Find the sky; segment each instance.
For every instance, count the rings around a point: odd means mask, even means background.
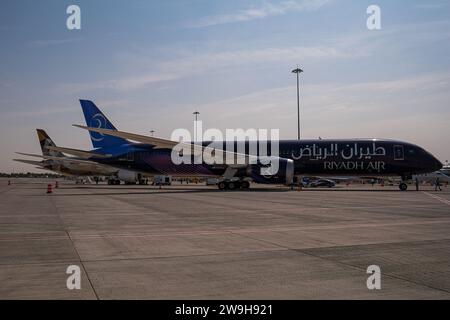
[[[40,171],[31,166],[12,161],[19,156],[15,152],[41,153],[35,130],[43,127],[59,146],[91,150],[89,134],[71,124],[85,124],[78,99],[92,99],[119,129],[141,134],[154,130],[155,136],[169,138],[173,130],[181,128],[193,129],[193,112],[198,109],[204,128],[249,128],[280,129],[280,139],[297,138],[296,78],[290,71],[298,66],[304,70],[300,77],[301,134],[303,138],[391,138],[415,143],[427,149],[443,162],[450,159],[450,2],[443,0],[404,1],[294,0],[270,1],[229,0],[131,1],[107,0],[85,1],[44,0],[40,1],[8,0],[2,1],[0,13],[0,113],[0,172]],[[77,4],[81,10],[81,30],[69,30],[66,25],[68,5]],[[381,11],[381,30],[367,29],[367,6],[377,4]]]

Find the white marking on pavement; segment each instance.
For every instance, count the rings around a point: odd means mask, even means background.
[[[445,204],[450,205],[450,201],[448,200],[433,194],[426,192],[422,192],[425,194]]]

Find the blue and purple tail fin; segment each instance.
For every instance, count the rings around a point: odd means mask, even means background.
[[[114,126],[108,119],[92,101],[88,100],[80,100],[80,102],[84,115],[87,127],[101,128],[113,130],[117,130]],[[100,133],[94,132],[90,132],[91,141],[94,148],[104,148],[116,146],[128,143],[128,141],[122,138],[106,135]]]

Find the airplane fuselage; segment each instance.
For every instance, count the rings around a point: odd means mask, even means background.
[[[271,143],[267,142],[268,155],[277,156],[283,159],[289,159],[293,161],[294,175],[345,175],[368,176],[400,176],[404,178],[409,178],[414,174],[432,172],[440,169],[442,165],[436,158],[419,146],[406,142],[391,140],[367,139],[329,140],[279,140],[279,154],[270,154]],[[155,149],[152,145],[142,144],[129,144],[109,149],[96,149],[96,152],[113,154],[111,158],[102,159],[92,158],[97,162],[110,165],[115,167],[157,175],[161,174],[179,176],[222,176],[226,169],[227,165],[202,163],[196,164],[173,164],[171,157],[171,149]],[[258,175],[246,169],[239,169],[235,176],[251,176],[255,181],[271,183],[264,179],[259,179]],[[244,142],[246,154],[256,154],[252,151],[252,142]],[[213,144],[215,148],[224,150],[226,142]],[[233,150],[225,149],[232,152],[240,151],[235,141]],[[275,183],[282,178],[269,180]],[[208,146],[210,142],[204,142],[203,145]],[[259,154],[259,150],[255,152]]]

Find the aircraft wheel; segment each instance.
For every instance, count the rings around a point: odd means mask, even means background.
[[[399,189],[402,191],[406,191],[407,189],[407,184],[405,183],[400,183],[399,185]]]
[[[228,183],[228,188],[231,190],[233,190],[237,188],[238,186],[239,185],[235,182],[231,181]]]
[[[227,188],[227,184],[223,181],[222,181],[218,183],[218,186],[219,190],[223,190]]]
[[[241,182],[241,187],[244,189],[249,189],[250,187],[250,183],[247,181],[245,180]]]

